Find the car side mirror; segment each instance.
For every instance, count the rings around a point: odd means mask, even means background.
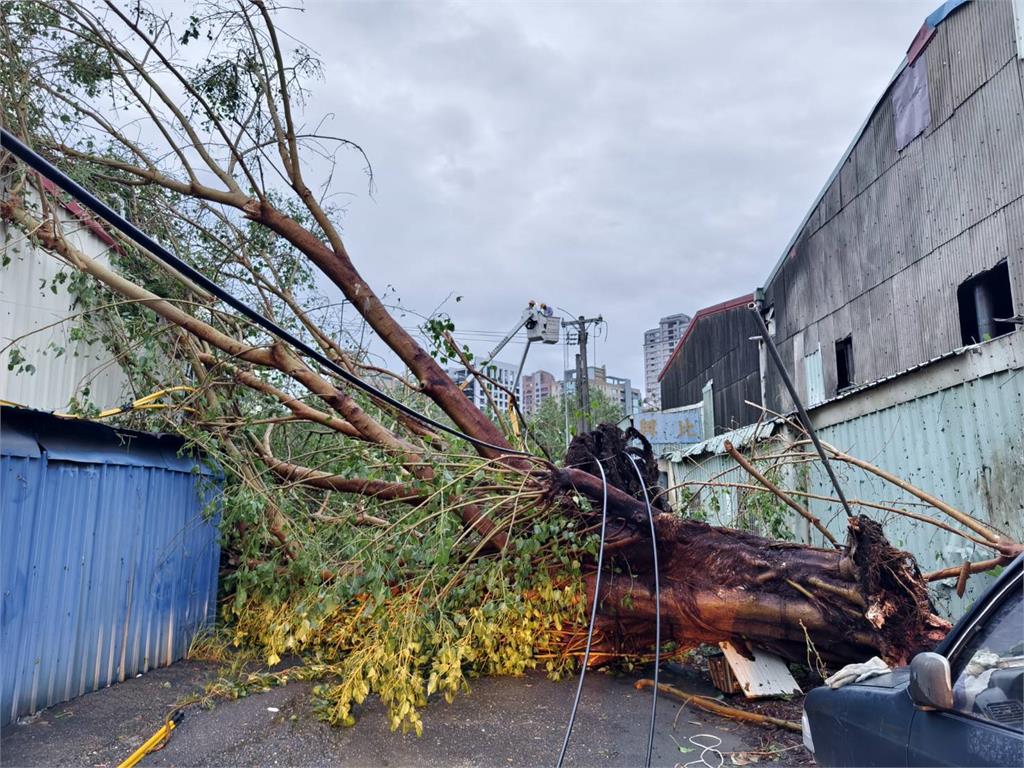
[[[949,661],[943,656],[933,652],[924,652],[916,655],[911,662],[910,671],[909,693],[915,705],[923,709],[937,709],[941,710],[952,709],[953,697]]]

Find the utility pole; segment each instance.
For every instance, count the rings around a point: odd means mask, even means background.
[[[562,321],[563,326],[577,328],[579,351],[576,356],[576,391],[579,414],[578,429],[577,434],[582,434],[590,431],[591,411],[587,354],[588,333],[586,328],[590,324],[595,324],[603,321],[602,315],[595,318],[587,318],[582,315],[573,321]]]

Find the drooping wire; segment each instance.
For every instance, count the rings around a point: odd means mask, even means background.
[[[597,607],[599,602],[601,578],[603,563],[607,514],[608,484],[605,471],[599,458],[595,456],[595,460],[601,476],[603,492],[602,499],[602,512],[599,547],[593,601],[587,635],[584,657],[577,688],[563,743],[557,762],[557,768],[561,768],[565,756],[576,717],[591,651],[593,633],[596,621]]]
[[[651,530],[655,594],[655,616],[656,620],[655,653],[653,677],[654,683],[652,688],[653,696],[650,725],[645,764],[645,768],[650,768],[651,764],[656,721],[660,656],[660,584],[656,536],[652,509],[645,480],[633,456],[627,452],[623,452],[632,465],[640,482],[642,488]]]
[[[425,425],[464,440],[476,446],[508,455],[528,456],[528,453],[497,445],[479,439],[421,413],[354,375],[323,354],[231,294],[202,273],[177,257],[136,226],[123,217],[22,142],[4,128],[0,128],[0,146],[11,153],[103,219],[159,261],[170,267],[231,307],[276,338],[288,344],[353,386]]]

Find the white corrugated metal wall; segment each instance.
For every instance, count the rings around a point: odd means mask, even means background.
[[[69,334],[74,322],[61,322],[76,312],[65,284],[54,284],[54,279],[61,270],[61,261],[31,243],[23,232],[0,220],[0,254],[5,265],[0,270],[0,348],[7,347],[0,355],[0,399],[41,410],[59,410],[67,407],[72,397],[80,395],[87,386],[90,400],[101,408],[115,406],[124,401],[126,380],[120,368],[103,347],[70,340]],[[91,257],[103,257],[109,247],[77,219],[64,211],[61,217],[65,230],[81,250]],[[13,342],[35,370],[33,374],[9,369]],[[57,348],[64,348],[64,353],[57,355]]]

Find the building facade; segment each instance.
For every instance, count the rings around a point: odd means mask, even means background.
[[[522,382],[514,383],[518,366],[498,361],[490,361],[482,372],[486,378],[483,385],[477,377],[471,374],[463,367],[454,368],[448,372],[456,384],[460,385],[467,396],[480,409],[486,413],[493,413],[495,406],[502,414],[508,411],[510,403],[509,393],[514,391],[517,402],[522,402]]]
[[[686,314],[680,313],[661,318],[657,327],[644,332],[645,410],[661,410],[661,391],[658,377],[679,339],[686,331],[692,317]]]
[[[544,401],[553,396],[558,396],[560,392],[557,380],[553,374],[545,370],[539,370],[534,373],[522,376],[521,382],[522,394],[521,408],[524,414],[528,416],[535,415],[540,409]]]
[[[658,375],[662,388],[662,407],[667,410],[699,403],[704,405],[703,428],[708,436],[730,430],[756,419],[756,414],[746,402],[760,403],[760,381],[757,343],[751,338],[756,332],[756,323],[748,308],[754,297],[748,294],[698,310]]]
[[[800,397],[810,407],[906,371],[971,344],[982,343],[1022,328],[1013,320],[1024,315],[1024,59],[1020,58],[1011,2],[945,3],[922,27],[902,65],[820,193],[756,297]],[[712,381],[717,431],[752,421],[747,399],[783,413],[794,407],[778,373],[752,340],[755,324],[737,321],[725,334],[714,324],[700,322],[666,367],[661,378],[663,404],[680,405],[696,402],[694,384]],[[743,383],[744,397],[719,397],[719,389]]]
[[[0,273],[0,390],[0,399],[23,406],[49,411],[63,411],[76,402],[83,404],[85,400],[103,409],[123,403],[129,390],[127,379],[111,353],[99,343],[89,343],[74,334],[77,298],[69,291],[63,261],[26,237],[22,231],[0,218],[0,251],[5,257]],[[53,210],[70,242],[89,257],[106,264],[116,241],[79,207],[72,203]],[[8,196],[7,181],[0,179],[0,198]]]
[[[1024,28],[1014,26],[1014,3],[950,0],[928,17],[897,71],[752,302],[765,321],[810,420],[824,442],[860,457],[1020,541],[1024,508],[1024,258]],[[734,526],[750,513],[742,487],[709,488],[707,482],[740,471],[724,442],[754,456],[775,429],[789,442],[798,437],[782,418],[761,420],[746,400],[780,414],[792,413],[795,405],[759,338],[754,313],[738,299],[733,307],[698,316],[661,374],[662,401],[679,405],[712,401],[714,430],[702,442],[662,456],[669,484],[702,489],[693,496],[712,522]],[[991,557],[986,548],[920,520],[897,516],[884,522],[890,540],[915,555],[923,571],[947,569]],[[807,506],[841,541],[849,523],[822,468],[813,462],[804,469],[781,471],[781,486],[806,494]],[[848,498],[881,499],[894,506],[916,504],[921,499],[859,467],[844,466],[838,475]],[[980,573],[960,593],[950,581],[934,581],[930,596],[953,619],[992,581]],[[796,539],[819,545],[823,539],[794,515],[791,530]],[[724,395],[730,387],[741,387],[743,394]]]
[[[630,379],[607,375],[606,366],[590,366],[588,370],[588,377],[591,391],[600,391],[610,400],[619,404],[622,416],[626,417],[635,415],[641,411],[643,402],[640,390],[632,386]],[[576,369],[565,370],[561,389],[565,397],[575,397],[576,389]]]

